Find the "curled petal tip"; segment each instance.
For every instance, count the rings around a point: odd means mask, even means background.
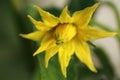
[[[118,35],[118,33],[114,32],[114,35]]]
[[[96,2],[93,6],[94,10],[95,9],[100,5],[100,2]]]
[[[38,51],[37,51],[33,53],[33,56],[36,56],[38,53]]]
[[[68,9],[68,6],[65,6],[66,9]]]
[[[35,5],[33,7],[37,8],[39,6]]]
[[[25,38],[25,34],[19,34],[19,36],[23,37],[24,38]]]
[[[20,36],[24,34],[19,34],[19,36]]]
[[[68,75],[64,74],[64,77],[67,78],[67,76]]]
[[[119,34],[115,32],[111,32],[111,36],[115,36]]]
[[[48,61],[45,60],[45,68],[48,68]]]
[[[26,16],[29,18],[32,16],[28,15]]]
[[[36,53],[34,53],[33,56],[36,56]]]
[[[45,64],[45,68],[48,68],[48,64]]]
[[[35,56],[39,54],[40,53],[42,52],[38,50],[32,54],[34,55],[32,56]]]
[[[33,22],[36,21],[29,15],[26,16]]]
[[[31,20],[35,20],[29,15],[26,16]]]
[[[43,10],[38,6],[36,5],[32,6],[38,10]]]
[[[91,70],[94,72],[97,73],[97,70],[95,68]]]

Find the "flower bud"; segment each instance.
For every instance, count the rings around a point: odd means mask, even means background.
[[[57,26],[55,31],[56,43],[57,44],[59,44],[70,41],[76,34],[77,33],[76,28],[76,26],[72,24],[61,24]]]

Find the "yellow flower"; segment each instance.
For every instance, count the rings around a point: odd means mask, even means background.
[[[45,57],[45,66],[48,67],[48,63],[51,57],[53,57],[58,51],[58,55],[59,61],[63,75],[66,77],[66,68],[67,68],[70,61],[72,55],[75,54],[81,62],[85,64],[91,71],[96,72],[96,70],[94,66],[91,58],[89,46],[88,47],[87,41],[106,37],[113,36],[117,33],[113,32],[108,32],[92,27],[89,25],[88,24],[94,11],[98,7],[99,3],[97,3],[92,6],[79,11],[74,12],[72,16],[69,15],[68,9],[66,6],[63,10],[59,18],[41,9],[40,7],[36,6],[35,7],[39,12],[41,16],[43,21],[38,21],[34,19],[30,16],[28,16],[29,18],[35,26],[37,30],[37,31],[27,34],[21,34],[22,37],[36,41],[38,41],[40,42],[40,46],[33,55],[35,56],[35,55],[39,54],[44,51],[46,52]]]

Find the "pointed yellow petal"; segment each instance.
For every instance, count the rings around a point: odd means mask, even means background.
[[[56,46],[51,48],[47,50],[46,49],[45,60],[45,67],[47,68],[48,67],[48,63],[51,57],[53,57],[57,52],[59,48],[59,46]]]
[[[66,6],[63,10],[60,16],[60,22],[63,23],[70,23],[72,18],[71,18],[69,14],[68,7]]]
[[[99,3],[94,4],[92,7],[88,7],[82,10],[78,11],[75,12],[72,17],[75,24],[80,27],[84,27],[84,26],[88,25],[89,22],[93,13],[97,7],[98,7]]]
[[[51,29],[51,28],[43,23],[44,22],[37,21],[29,15],[28,16],[28,17],[38,30],[43,31],[47,31]]]
[[[20,34],[20,37],[21,35],[24,39],[25,38],[35,41],[40,41],[43,36],[45,33],[46,32],[35,31],[37,32],[33,32],[28,34]]]
[[[62,72],[65,77],[66,77],[66,69],[70,61],[71,57],[74,53],[74,45],[73,47],[72,42],[67,43],[63,44],[61,48],[59,50],[58,57],[59,55],[59,60]]]
[[[86,44],[87,43],[81,40],[76,39],[74,42],[75,44],[75,53],[76,55],[82,63],[84,63],[91,71],[96,72],[96,70],[93,64],[90,53],[89,46]]]
[[[54,27],[59,23],[59,19],[53,15],[48,12],[47,12],[43,10],[39,7],[38,6],[34,6],[39,12],[45,24],[49,26]]]
[[[78,32],[80,37],[81,37],[81,34],[83,36],[84,40],[94,40],[106,37],[114,36],[118,33],[112,32],[107,32],[103,30],[102,30],[92,27],[89,26],[89,27],[85,29]]]
[[[59,53],[58,57],[59,55],[59,60],[62,72],[65,77],[66,77],[66,66],[67,68],[66,63],[66,54],[65,52],[64,54],[65,50],[66,49],[60,48],[58,55]]]
[[[53,47],[56,46],[55,42],[56,44],[56,40],[52,37],[50,33],[49,33],[47,34],[43,37],[43,38],[41,42],[41,44],[39,48],[37,50],[33,55],[34,56],[40,53]]]

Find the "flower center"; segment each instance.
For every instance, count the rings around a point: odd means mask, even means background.
[[[62,43],[70,41],[76,34],[77,33],[75,25],[71,24],[61,24],[57,26],[55,30],[56,44],[58,45]]]

